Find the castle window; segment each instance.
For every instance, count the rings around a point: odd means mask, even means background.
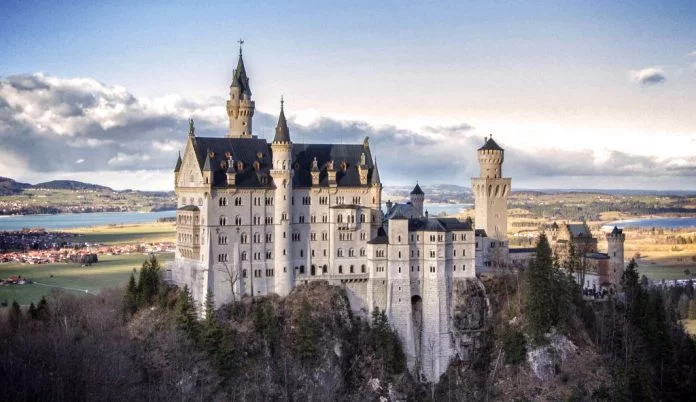
[[[328,240],[328,233],[326,232],[322,232],[322,240],[324,241]]]
[[[311,256],[314,257],[315,257],[315,250],[313,249],[311,249]]]
[[[366,252],[364,248],[361,248],[360,251],[360,256],[362,257],[366,256]]]
[[[245,251],[241,253],[241,260],[243,261],[247,261],[248,257],[248,255],[246,251]]]
[[[398,258],[401,258],[401,251],[399,251],[398,254]]]
[[[354,257],[354,249],[352,248],[350,248],[348,252],[348,256],[350,257]]]
[[[312,223],[316,223],[316,217],[315,215],[311,215],[310,222]]]
[[[265,224],[268,225],[272,225],[273,223],[273,217],[271,216],[267,216],[265,219]]]
[[[343,255],[343,251],[340,247],[337,251],[337,257],[342,257]]]
[[[361,213],[360,218],[360,222],[363,223],[366,221],[366,218],[364,213]]]
[[[242,272],[243,279],[244,278],[248,277],[247,276],[247,271],[245,268]]]
[[[365,232],[364,231],[360,233],[360,240],[366,240],[366,236],[367,237]]]
[[[361,272],[364,273],[366,272],[366,267],[363,263],[363,265],[361,265]]]
[[[305,222],[305,218],[304,215],[300,215],[299,218],[299,223],[303,223]]]
[[[266,254],[266,259],[272,259],[272,253],[271,251],[267,251]]]
[[[239,226],[242,225],[242,220],[241,216],[237,215],[235,218],[235,225]]]
[[[453,266],[453,271],[456,271],[456,265]]]
[[[304,255],[304,254],[303,250],[300,250],[300,257],[303,257]]]
[[[354,273],[354,266],[352,265],[350,265],[349,271],[351,274]]]
[[[323,223],[327,223],[328,221],[328,217],[327,215],[323,215],[322,217],[322,221]]]
[[[323,256],[326,257],[327,255],[327,251],[325,248],[323,251]]]
[[[435,251],[431,250],[430,252],[430,256],[431,258],[435,258],[436,254]]]
[[[292,236],[292,241],[300,241],[300,233],[293,233]]]
[[[306,266],[302,265],[300,267],[300,274],[304,274],[305,272],[305,267]]]
[[[224,216],[220,216],[219,222],[220,226],[225,226],[226,224],[226,217]]]
[[[261,224],[261,220],[260,216],[256,215],[253,218],[253,224],[255,225],[259,225]]]
[[[256,243],[260,243],[261,241],[261,237],[259,233],[254,233],[253,238],[253,242]]]
[[[466,256],[466,250],[464,249],[462,249],[462,256]]]
[[[246,233],[242,233],[240,236],[240,243],[245,244],[248,242],[248,237]]]
[[[310,270],[310,275],[314,276],[315,274],[316,276],[316,270],[315,265],[311,265]]]
[[[236,206],[241,206],[242,204],[242,198],[240,197],[235,197],[234,204]]]
[[[323,265],[322,268],[322,273],[327,273],[328,271],[328,267],[327,265]]]
[[[227,198],[225,197],[220,197],[219,202],[219,206],[226,206],[227,204]]]
[[[316,241],[316,234],[315,232],[311,232],[310,235],[311,242],[312,241]]]
[[[398,273],[401,273],[401,267],[398,267]]]
[[[271,243],[272,241],[272,234],[270,233],[268,233],[264,236],[266,237],[265,241],[268,243]]]
[[[338,269],[338,273],[341,274],[343,273],[343,269],[342,265],[339,265]]]
[[[338,214],[337,221],[339,223],[343,223],[343,218],[342,214]]]
[[[456,249],[453,249],[453,256],[456,257]]]
[[[218,243],[219,245],[223,245],[227,244],[227,236],[225,235],[219,235],[218,238]]]

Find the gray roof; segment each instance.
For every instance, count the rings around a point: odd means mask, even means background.
[[[475,236],[483,237],[487,237],[487,234],[485,230],[483,229],[476,229],[475,232]]]
[[[374,168],[372,174],[371,182],[374,184],[382,183],[380,181],[377,163],[375,159],[374,166]]]
[[[501,147],[493,140],[492,136],[487,139],[482,147],[477,150],[492,150],[503,151],[503,148]]]
[[[280,113],[275,131],[275,136],[273,140],[274,143],[278,142],[283,143],[291,143],[290,138],[289,131],[285,115],[284,116],[284,111],[281,100],[281,108]]]
[[[618,235],[623,233],[623,230],[618,228],[617,226],[614,226],[613,230],[611,232],[612,235]]]
[[[241,93],[247,94],[251,97],[251,93],[249,83],[249,79],[247,76],[244,65],[242,55],[240,50],[240,52],[237,67],[234,71],[231,87],[241,87]]]
[[[188,205],[178,208],[178,210],[183,211],[198,211],[200,210],[199,207],[198,207],[194,205]]]
[[[270,173],[272,161],[272,151],[265,139],[251,138],[208,137],[191,137],[191,139],[200,169],[209,168],[212,173],[212,186],[225,186],[228,159],[227,153],[236,163],[243,162],[241,171],[236,165],[236,186],[241,188],[264,187],[272,187],[273,183]],[[366,154],[367,186],[374,184],[375,169],[369,149],[362,144],[293,144],[292,147],[293,187],[312,187],[311,171],[313,159],[317,159],[319,171],[319,186],[327,188],[329,184],[326,163],[333,159],[338,187],[361,187],[358,166],[362,153]],[[345,161],[345,170],[342,170],[341,165]]]
[[[585,257],[589,259],[602,260],[607,260],[611,258],[605,253],[601,253],[593,252],[591,253],[587,253],[586,252]]]
[[[582,223],[577,223],[579,224],[566,224],[567,227],[572,237],[591,237],[591,234],[586,224]]]
[[[419,215],[415,208],[411,202],[405,203],[393,203],[391,207],[387,211],[384,217],[385,220],[397,218],[410,217],[416,217]]]
[[[179,172],[182,165],[182,161],[181,156],[179,153],[174,171],[175,173]]]
[[[386,232],[384,228],[383,227],[379,227],[378,229],[377,236],[369,241],[368,240],[368,244],[388,244],[388,237]]]
[[[439,232],[462,231],[471,231],[472,227],[469,222],[460,220],[455,218],[413,218],[409,220],[409,231],[431,231]]]
[[[417,183],[413,190],[412,190],[410,194],[415,195],[424,195],[424,193],[420,187],[418,183]]]

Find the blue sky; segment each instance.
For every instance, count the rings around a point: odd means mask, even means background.
[[[83,84],[102,95],[108,88],[120,87],[144,104],[155,104],[160,115],[187,112],[207,119],[219,101],[222,107],[237,56],[237,38],[244,38],[245,61],[259,112],[276,114],[279,96],[283,93],[288,111],[304,141],[322,141],[322,121],[362,122],[379,132],[406,129],[415,136],[447,141],[455,135],[456,145],[492,132],[500,143],[508,148],[507,161],[517,170],[507,172],[523,187],[696,188],[696,2],[649,2],[568,1],[566,2],[111,2],[95,6],[93,2],[52,2],[5,1],[0,5],[0,80],[40,72],[57,88],[70,79],[90,79],[105,86],[97,89],[93,84]],[[24,160],[19,135],[30,135],[10,124],[0,125],[0,139],[13,146],[16,162],[12,174],[29,181],[46,173]],[[66,164],[44,167],[55,174],[97,180],[97,176],[119,187],[115,168],[101,171],[89,163],[89,155],[68,153],[71,158],[85,159],[72,169]],[[471,161],[455,163],[446,176],[429,175],[431,182],[453,180],[466,184],[474,172]],[[162,188],[170,185],[169,174],[157,157],[137,166],[120,165],[120,169],[143,169],[160,178]],[[569,158],[586,159],[553,169],[552,166],[513,164],[540,153],[548,156],[549,165],[564,163],[553,158],[565,152]],[[95,138],[103,133],[88,133],[86,128],[51,127],[57,139]],[[386,181],[391,176],[395,185],[411,180],[397,166],[385,166]],[[12,108],[36,101],[35,97],[5,94]],[[611,168],[622,154],[623,173],[610,177]],[[672,166],[674,169],[660,172],[663,179],[654,179],[658,167]],[[272,124],[259,124],[258,135],[271,130]],[[461,150],[462,158],[473,159],[473,150]],[[210,116],[210,130],[223,123]],[[74,98],[58,95],[52,101],[67,102]],[[153,134],[152,141],[164,141],[164,134]],[[448,127],[470,127],[454,133]]]

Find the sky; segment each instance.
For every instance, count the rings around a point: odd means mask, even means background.
[[[381,178],[386,185],[449,183],[468,186],[477,169],[476,150],[490,133],[506,151],[503,171],[517,188],[566,188],[696,190],[696,3],[692,1],[509,1],[486,2],[382,1],[320,2],[300,1],[142,2],[22,1],[4,0],[0,6],[0,175],[31,183],[55,179],[74,179],[123,188],[173,190],[173,165],[186,140],[189,116],[195,119],[199,136],[224,136],[228,122],[224,107],[239,51],[238,39],[243,38],[244,59],[256,105],[254,134],[271,140],[282,94],[294,142],[360,142],[367,135],[379,162]]]

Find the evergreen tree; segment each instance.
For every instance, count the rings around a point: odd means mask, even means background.
[[[140,272],[138,283],[139,302],[140,306],[147,306],[152,304],[154,300],[154,297],[160,294],[160,284],[161,280],[160,275],[161,267],[155,255],[150,255],[143,263]]]
[[[316,354],[316,344],[318,336],[311,315],[311,307],[308,301],[304,299],[299,313],[297,330],[298,332],[296,337],[297,341],[295,346],[297,353],[302,361],[308,361],[314,359]]]
[[[552,267],[553,263],[551,249],[545,234],[541,234],[538,241],[535,252],[535,258],[531,261],[527,270],[527,293],[525,303],[525,313],[530,334],[535,341],[540,341],[545,333],[549,330],[552,325],[554,316],[553,310],[554,306],[549,302],[549,298],[553,297],[552,280]]]
[[[36,320],[38,319],[38,315],[36,307],[33,302],[31,302],[28,310],[29,316],[32,319]]]
[[[41,320],[46,320],[50,317],[50,313],[47,300],[44,295],[42,297],[38,304],[37,303],[36,312],[36,317]]]
[[[199,333],[199,324],[197,317],[194,301],[187,285],[186,284],[180,293],[175,306],[175,310],[176,320],[179,328],[186,332],[192,339],[197,340]]]
[[[134,276],[135,275],[131,274],[124,296],[123,309],[124,314],[128,316],[132,315],[137,311],[138,307],[138,291]]]
[[[19,304],[14,300],[10,308],[8,315],[8,319],[10,326],[14,329],[18,328],[22,319],[22,312]]]

